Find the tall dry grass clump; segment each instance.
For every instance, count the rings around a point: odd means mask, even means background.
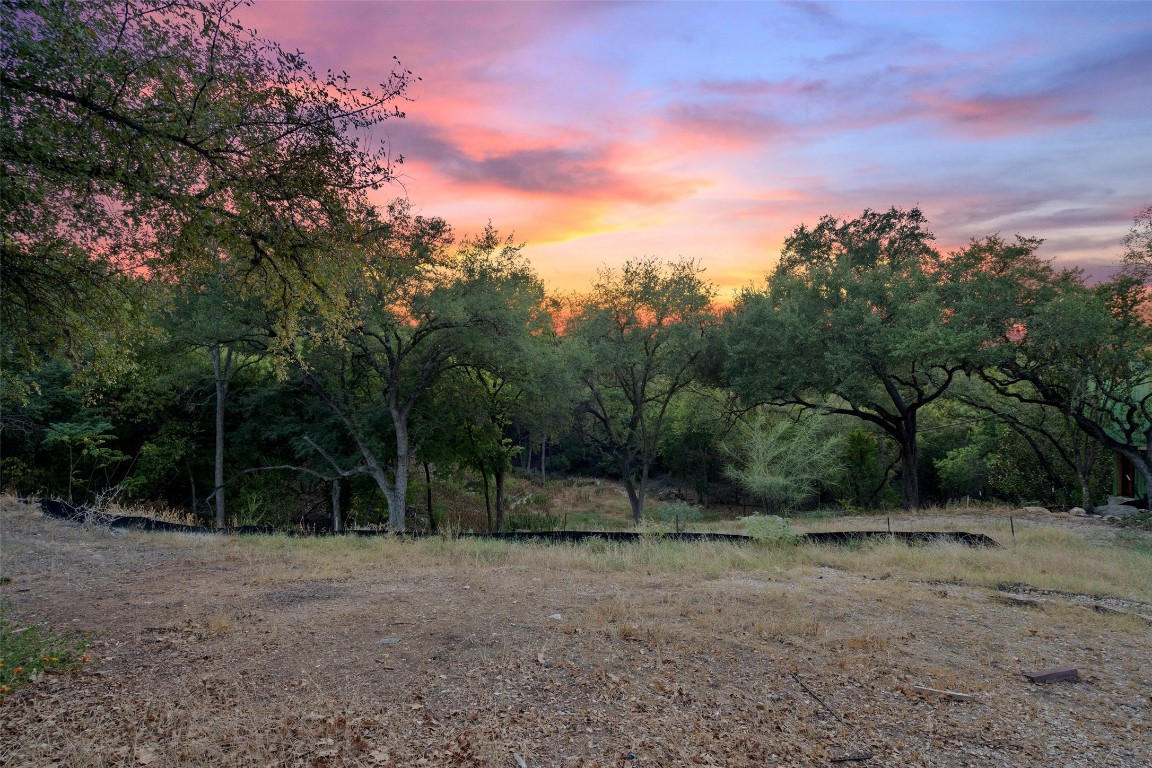
[[[934,581],[985,587],[1016,583],[1028,588],[1152,601],[1152,557],[1146,549],[1109,545],[1068,530],[1037,525],[1017,525],[1014,541],[998,521],[978,526],[964,526],[968,530],[987,533],[1002,544],[996,548],[975,548],[953,543],[912,546],[892,540],[845,547],[798,544],[791,536],[768,543],[683,542],[643,536],[636,542],[619,542],[594,538],[579,544],[556,544],[445,536],[410,539],[395,537],[349,537],[297,538],[282,536],[243,537],[230,542],[240,556],[257,566],[258,580],[281,581],[353,578],[366,570],[390,566],[467,569],[508,566],[550,572],[624,573],[633,571],[717,578],[727,573],[763,570],[827,567],[875,578],[894,577],[904,581]],[[835,522],[822,522],[820,528],[836,528]]]

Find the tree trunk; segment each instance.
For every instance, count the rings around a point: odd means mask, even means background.
[[[1009,420],[1008,426],[1028,444],[1040,465],[1044,471],[1052,491],[1052,498],[1055,499],[1057,488],[1063,488],[1065,484],[1036,439],[1024,429]],[[1077,452],[1077,462],[1074,468],[1079,476],[1080,472],[1080,459],[1081,455],[1078,449],[1080,441],[1074,440],[1073,447]]]
[[[916,413],[913,409],[902,414],[901,425],[901,472],[903,505],[906,510],[917,510],[920,506],[920,496]]]
[[[1074,470],[1079,484],[1081,499],[1081,507],[1088,513],[1092,513],[1094,508],[1091,497],[1090,481],[1094,461],[1090,454],[1091,446],[1088,438],[1081,430],[1075,430],[1073,437],[1074,463]]]
[[[214,504],[215,508],[216,526],[222,528],[227,524],[224,483],[225,423],[225,409],[228,387],[228,378],[230,359],[226,363],[222,362],[220,344],[214,344],[210,350],[213,367],[216,398],[215,425]]]
[[[631,477],[624,477],[624,483],[630,505],[634,525],[639,525],[643,520],[643,509],[635,482]]]
[[[406,500],[410,455],[409,436],[407,422],[407,413],[396,407],[391,407],[396,439],[396,460],[393,470],[393,479],[384,489],[389,511],[388,528],[394,532],[405,532]]]
[[[546,455],[547,437],[545,436],[541,442],[540,464],[541,472],[541,482],[542,484],[546,483]]]
[[[338,477],[332,480],[331,497],[332,521],[332,528],[334,533],[342,533],[341,499],[341,479]]]
[[[1146,508],[1152,511],[1152,425],[1145,432],[1145,446],[1141,461],[1136,464],[1138,470],[1144,478],[1145,486],[1145,494]]]
[[[190,485],[192,510],[194,516],[197,514],[197,507],[198,501],[197,497],[195,476],[191,462],[186,463]]]
[[[496,532],[502,532],[504,524],[504,493],[505,469],[502,464],[494,471],[495,487],[495,504]]]
[[[622,478],[631,507],[634,525],[639,525],[643,519],[643,500],[632,474],[631,458],[626,451],[619,460]]]
[[[638,513],[634,509],[634,519],[638,525],[643,519],[649,475],[649,464],[645,461],[642,468],[640,482],[637,489],[638,505]]]
[[[430,463],[426,460],[422,462],[425,474],[426,486],[426,505],[429,522],[429,530],[434,534],[437,530],[437,523],[434,512],[433,505],[432,481],[430,467]]]
[[[495,532],[490,497],[490,491],[489,480],[487,472],[482,470],[483,487],[488,531],[491,533]]]
[[[342,526],[346,528],[350,521],[350,516],[352,496],[352,481],[346,476],[339,478],[341,493],[340,501],[341,503],[340,510]]]
[[[1148,489],[1152,489],[1152,457],[1145,457],[1145,460],[1135,465],[1136,469],[1144,479],[1146,491],[1145,496],[1145,501],[1152,505],[1152,498],[1149,493]]]

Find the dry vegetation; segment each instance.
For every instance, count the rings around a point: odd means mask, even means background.
[[[991,535],[1006,546],[997,550],[883,545],[852,549],[647,542],[551,547],[476,540],[235,538],[113,532],[44,519],[32,508],[7,498],[2,506],[2,601],[10,619],[90,632],[94,661],[81,670],[50,675],[0,700],[0,765],[11,766],[518,766],[824,765],[838,757],[870,753],[864,766],[1141,766],[1152,764],[1152,658],[1152,547],[1147,537],[1064,515],[1016,519],[1014,546],[1006,511],[891,518],[893,527],[955,527]],[[1020,672],[1077,666],[1080,681],[1033,685]],[[886,518],[812,522],[813,527],[884,527]],[[973,694],[966,703],[920,695],[918,685]]]

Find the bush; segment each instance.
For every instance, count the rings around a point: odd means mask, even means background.
[[[792,419],[785,414],[759,411],[739,425],[737,433],[729,439],[726,449],[731,460],[727,470],[728,476],[752,495],[764,500],[771,510],[788,512],[797,508],[819,494],[821,488],[836,485],[846,473],[842,455],[843,436],[829,432],[827,423],[816,418]]]
[[[681,532],[687,524],[700,522],[704,517],[699,509],[683,501],[660,504],[655,511],[655,515],[660,522],[670,525],[675,532]]]
[[[803,535],[792,530],[786,520],[778,516],[755,515],[741,518],[748,535],[758,542],[775,545],[793,545],[798,544],[804,539]]]
[[[547,512],[537,513],[530,511],[510,513],[506,516],[504,527],[508,531],[554,531],[560,526],[560,520],[556,515]]]

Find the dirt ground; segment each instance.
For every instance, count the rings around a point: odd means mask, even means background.
[[[82,670],[51,676],[0,700],[0,766],[686,766],[1040,766],[1109,768],[1152,766],[1152,629],[1138,614],[1152,614],[1152,607],[1129,601],[1122,614],[1071,595],[1045,595],[1041,603],[1010,599],[993,589],[861,575],[811,565],[708,573],[655,568],[541,567],[547,558],[490,557],[482,553],[407,556],[404,543],[363,547],[336,564],[213,536],[111,532],[48,519],[31,507],[8,500],[0,511],[0,597],[10,618],[93,632],[94,662]],[[1020,672],[1077,666],[1077,682],[1032,684]],[[966,702],[915,691],[914,685],[972,694]]]

